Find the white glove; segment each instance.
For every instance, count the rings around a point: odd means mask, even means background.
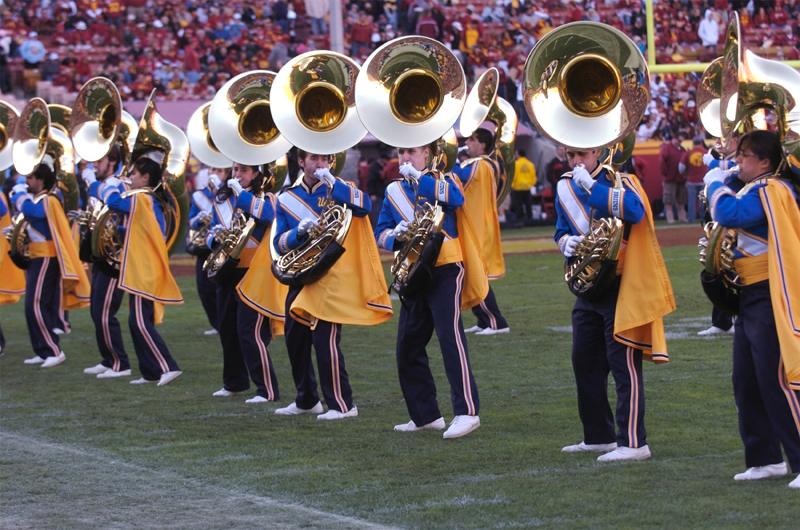
[[[209,186],[213,192],[216,192],[222,185],[222,183],[219,177],[216,173],[214,173],[209,176],[208,182]]]
[[[408,231],[408,221],[402,220],[391,232],[391,236],[396,239],[401,240],[405,239],[405,236]]]
[[[81,176],[85,183],[89,186],[96,182],[96,175],[93,169],[87,167],[82,171]]]
[[[211,219],[212,218],[212,214],[211,213],[206,211],[202,211],[198,216],[198,220],[204,222]]]
[[[595,185],[595,181],[587,170],[582,166],[578,166],[572,170],[572,178],[574,182],[589,190]]]
[[[726,179],[732,175],[734,171],[728,170],[723,170],[719,168],[714,168],[706,173],[703,179],[703,181],[706,186],[718,181],[724,183]]]
[[[122,183],[122,182],[119,178],[112,176],[107,178],[103,181],[104,185],[104,186],[113,187],[119,187]]]
[[[708,240],[706,236],[702,236],[698,241],[698,248],[703,248],[707,247],[708,243]]]
[[[578,245],[583,241],[584,237],[583,235],[574,235],[568,237],[564,247],[563,254],[566,257],[572,257]]]
[[[3,236],[7,236],[12,233],[14,229],[14,225],[12,224],[11,224],[2,229],[0,232]]]
[[[12,187],[12,191],[11,196],[15,195],[19,193],[26,193],[28,189],[27,183],[21,183],[16,184]]]
[[[422,173],[414,168],[411,163],[406,163],[399,167],[399,171],[404,177],[418,183],[420,177],[422,176]]]
[[[217,239],[220,234],[224,232],[224,229],[222,225],[216,225],[210,229],[208,233],[207,240],[212,241],[212,242]]]
[[[333,188],[336,180],[334,176],[330,172],[328,168],[320,168],[315,171],[314,175],[318,180],[323,182],[329,188]]]
[[[312,227],[317,226],[319,223],[317,219],[305,218],[300,221],[298,225],[297,230],[298,235],[305,235]]]
[[[238,178],[232,178],[227,181],[228,186],[234,193],[238,197],[243,190],[244,190]]]
[[[702,159],[703,163],[705,166],[709,166],[715,159],[711,154],[707,153],[703,155]]]

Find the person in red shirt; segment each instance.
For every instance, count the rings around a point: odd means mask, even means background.
[[[699,217],[701,220],[704,216],[704,205],[698,199],[699,194],[704,186],[703,178],[707,172],[707,168],[703,162],[703,155],[707,153],[707,149],[705,145],[705,140],[703,136],[698,136],[693,139],[693,146],[691,150],[685,152],[682,157],[680,163],[679,168],[682,174],[686,176],[686,184],[688,199],[688,223],[694,223],[698,215],[697,208],[699,202]]]
[[[789,23],[789,18],[788,14],[784,8],[782,0],[776,0],[775,5],[772,9],[770,16],[770,23],[772,28],[783,27]]]
[[[569,11],[565,20],[565,23],[575,22],[583,20],[583,13],[580,7],[570,2],[567,6],[568,8],[571,3],[572,7]]]
[[[359,57],[361,54],[361,48],[364,47],[368,54],[371,48],[372,26],[369,17],[365,11],[361,11],[359,14],[359,20],[351,26],[350,34],[351,52],[351,57]]]

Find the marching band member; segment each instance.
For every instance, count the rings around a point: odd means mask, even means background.
[[[26,360],[25,364],[41,364],[45,368],[56,366],[65,360],[65,354],[60,348],[58,335],[52,330],[60,324],[59,311],[62,307],[66,310],[89,306],[90,283],[80,262],[67,219],[60,202],[48,193],[56,184],[56,175],[46,160],[26,179],[26,183],[13,186],[11,199],[17,210],[23,214],[29,222],[28,233],[30,240],[29,247],[31,260],[27,273],[25,306],[27,323],[36,356]]]
[[[456,213],[464,203],[464,195],[458,182],[448,173],[442,181],[432,177],[426,169],[434,147],[398,148],[400,171],[405,178],[389,184],[375,231],[375,237],[379,247],[393,252],[402,248],[408,227],[415,217],[414,204],[420,207],[426,202],[438,201],[445,214],[442,229],[446,237],[434,268],[429,286],[417,295],[404,298],[400,314],[396,351],[399,380],[411,421],[394,427],[395,431],[445,430],[446,425],[438,405],[435,385],[430,368],[426,347],[435,331],[438,338],[450,387],[454,417],[443,436],[446,440],[463,436],[480,427],[478,391],[470,364],[466,338],[460,310],[472,307],[485,298],[488,287],[486,269],[474,229]]]
[[[0,235],[0,306],[17,303],[25,292],[25,274],[23,270],[18,268],[8,256],[9,243],[4,235]],[[8,205],[5,193],[0,192],[0,234],[5,234],[7,228],[10,229],[11,223]],[[6,342],[1,326],[0,329],[0,357],[4,353]]]
[[[735,160],[739,168],[738,176],[732,178],[730,170],[713,169],[704,177],[712,218],[723,226],[738,229],[735,268],[743,284],[740,295],[739,315],[735,323],[733,354],[733,385],[741,438],[744,444],[747,470],[734,476],[737,481],[779,477],[787,474],[787,460],[792,472],[800,473],[800,338],[797,333],[797,299],[800,288],[796,275],[785,268],[800,256],[800,240],[797,233],[800,217],[797,201],[798,179],[788,171],[784,174],[774,174],[782,164],[783,151],[776,133],[769,131],[754,130],[740,138]],[[788,485],[800,490],[800,475]],[[786,462],[781,456],[781,445],[786,455]]]
[[[497,212],[496,193],[496,175],[499,170],[497,163],[486,155],[494,144],[492,132],[478,127],[466,141],[467,153],[470,159],[456,165],[452,173],[461,180],[465,195],[466,207],[478,236],[489,271],[488,280],[496,280],[505,276],[505,267],[501,244],[500,226]],[[492,335],[502,333],[508,333],[510,329],[506,319],[502,316],[493,291],[490,286],[487,298],[471,310],[478,320],[477,324],[465,330],[466,334],[474,332],[478,335]]]
[[[614,282],[608,290],[592,301],[577,298],[572,313],[573,342],[572,360],[577,386],[579,414],[583,425],[584,439],[578,444],[564,447],[561,452],[572,453],[587,451],[603,453],[597,460],[602,462],[645,459],[651,457],[644,424],[645,402],[642,373],[642,358],[661,363],[668,361],[661,317],[675,309],[674,300],[666,270],[655,236],[648,199],[634,175],[622,175],[623,189],[614,188],[614,175],[600,165],[600,150],[578,151],[568,147],[566,156],[573,169],[571,178],[561,178],[557,186],[557,225],[554,239],[563,255],[570,260],[590,227],[590,210],[598,217],[616,216],[624,221],[623,249],[620,253]],[[608,402],[607,383],[609,370],[615,379],[617,396],[616,414],[618,433],[614,433],[614,416]]]
[[[214,194],[217,190],[213,182],[219,181],[218,174],[224,172],[224,169],[208,168],[208,184],[201,187],[199,181],[199,174],[196,180],[199,188],[192,193],[189,217],[189,229],[198,230],[203,223],[210,223],[213,213]],[[218,333],[218,318],[216,304],[216,285],[208,279],[208,275],[203,269],[204,263],[211,251],[206,246],[202,249],[197,249],[195,273],[198,293],[201,303],[213,329],[204,331],[204,335],[214,335]]]
[[[124,238],[120,270],[119,288],[130,294],[129,325],[142,378],[131,381],[131,385],[157,382],[158,387],[168,384],[182,374],[163,339],[154,327],[163,320],[163,304],[183,304],[183,297],[170,271],[165,238],[166,228],[165,215],[160,202],[150,194],[138,193],[123,197],[115,181],[107,182],[98,189],[99,196],[109,208],[125,215]],[[155,190],[162,182],[162,170],[159,164],[144,155],[134,162],[130,176],[131,188]]]
[[[223,387],[212,395],[218,397],[228,397],[248,389],[252,378],[257,390],[253,398],[247,399],[245,403],[260,403],[279,400],[278,383],[272,361],[267,348],[273,336],[275,322],[244,302],[237,288],[247,273],[260,242],[264,237],[267,228],[275,216],[274,196],[268,193],[263,199],[258,197],[267,187],[266,179],[259,167],[234,163],[230,176],[224,184],[212,178],[218,190],[215,196],[211,226],[207,238],[210,249],[219,244],[219,237],[225,229],[230,229],[235,209],[239,209],[257,220],[256,227],[250,236],[234,275],[219,285],[216,291],[218,324],[223,350]]]
[[[126,377],[131,375],[130,362],[123,343],[121,327],[116,315],[123,301],[124,291],[118,287],[119,280],[104,273],[100,267],[94,266],[92,270],[91,285],[91,314],[95,327],[97,344],[103,361],[92,367],[84,369],[84,373],[97,375],[98,378],[107,378]],[[117,167],[120,162],[120,152],[118,148],[112,148],[105,157],[95,163],[93,169],[87,168],[82,171],[81,176],[90,189],[89,194],[96,197],[99,187],[107,183],[110,190],[113,185],[123,192],[129,187],[114,177]]]
[[[356,187],[333,176],[330,171],[331,156],[307,152],[297,148],[298,163],[304,173],[298,184],[278,195],[277,226],[273,245],[281,255],[306,243],[328,200],[353,210],[353,222],[344,244],[349,249],[322,278],[308,285],[290,286],[286,300],[285,338],[297,393],[294,403],[275,411],[280,415],[317,414],[322,421],[358,417],[358,409],[353,403],[352,392],[340,345],[342,324],[375,325],[390,319],[392,312],[376,248],[371,239],[368,215],[372,209],[370,199]],[[329,408],[324,414],[317,390],[317,382],[311,358],[312,345],[315,351],[322,393]]]

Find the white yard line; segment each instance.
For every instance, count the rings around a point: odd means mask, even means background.
[[[188,529],[211,528],[242,529],[265,528],[284,530],[304,528],[347,529],[381,529],[392,528],[345,516],[205,482],[173,470],[158,470],[127,462],[106,452],[47,442],[14,433],[0,431],[0,481],[4,484],[0,508],[0,529],[18,529],[71,528],[112,530],[125,529]]]

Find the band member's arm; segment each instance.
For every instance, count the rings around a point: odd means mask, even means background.
[[[275,217],[276,227],[276,235],[273,243],[275,247],[280,254],[284,254],[293,249],[299,246],[308,238],[308,234],[298,234],[298,226],[301,220],[289,213],[285,207],[281,205],[279,199]]]
[[[636,191],[623,182],[623,188],[619,189],[598,185],[592,187],[589,199],[589,206],[594,209],[596,217],[605,217],[614,216],[631,223],[635,224],[640,222],[644,218],[645,212],[643,201]]]
[[[0,217],[4,216],[8,213],[8,209],[5,203],[5,200],[0,200]]]
[[[767,216],[760,197],[756,189],[751,190],[738,198],[734,191],[725,184],[717,181],[711,183],[708,187],[707,192],[709,199],[709,207],[712,218],[723,226],[734,228],[746,228],[760,225],[767,222]]]
[[[22,213],[26,217],[31,218],[42,219],[46,218],[45,202],[43,199],[37,203],[33,203],[34,195],[23,190],[22,192],[12,193],[11,200],[14,204],[17,211]]]
[[[200,220],[204,217],[203,213],[211,217],[211,212],[204,209],[198,202],[198,194],[205,198],[202,194],[203,192],[198,190],[193,193],[190,208],[189,219],[188,227],[195,230],[199,228]]]
[[[390,251],[395,251],[402,248],[403,242],[396,239],[393,234],[395,228],[400,220],[404,220],[402,215],[396,210],[387,194],[383,201],[381,210],[374,232],[374,237],[379,248]],[[392,183],[391,185],[400,185]]]
[[[452,173],[455,176],[461,181],[463,189],[466,190],[474,178],[474,174],[477,170],[478,165],[477,163],[471,164],[463,169],[460,163],[456,163],[455,167],[453,168]]]
[[[219,243],[215,238],[218,233],[225,229],[225,227],[218,215],[216,209],[212,209],[211,216],[211,221],[209,226],[209,230],[206,236],[206,244],[210,249],[214,249]]]
[[[452,181],[453,177],[448,174],[441,180],[434,178],[427,174],[420,176],[417,192],[418,195],[430,200],[438,200],[440,204],[447,206],[456,208],[462,206],[465,201],[463,193],[460,187]]]
[[[372,206],[369,196],[364,193],[352,184],[336,179],[331,195],[334,201],[339,204],[343,204],[351,208],[355,217],[364,217],[370,213]]]
[[[272,193],[267,193],[263,199],[257,197],[247,190],[243,190],[240,194],[236,202],[236,208],[240,209],[252,217],[260,224],[267,225],[271,223],[276,218],[275,197]]]

